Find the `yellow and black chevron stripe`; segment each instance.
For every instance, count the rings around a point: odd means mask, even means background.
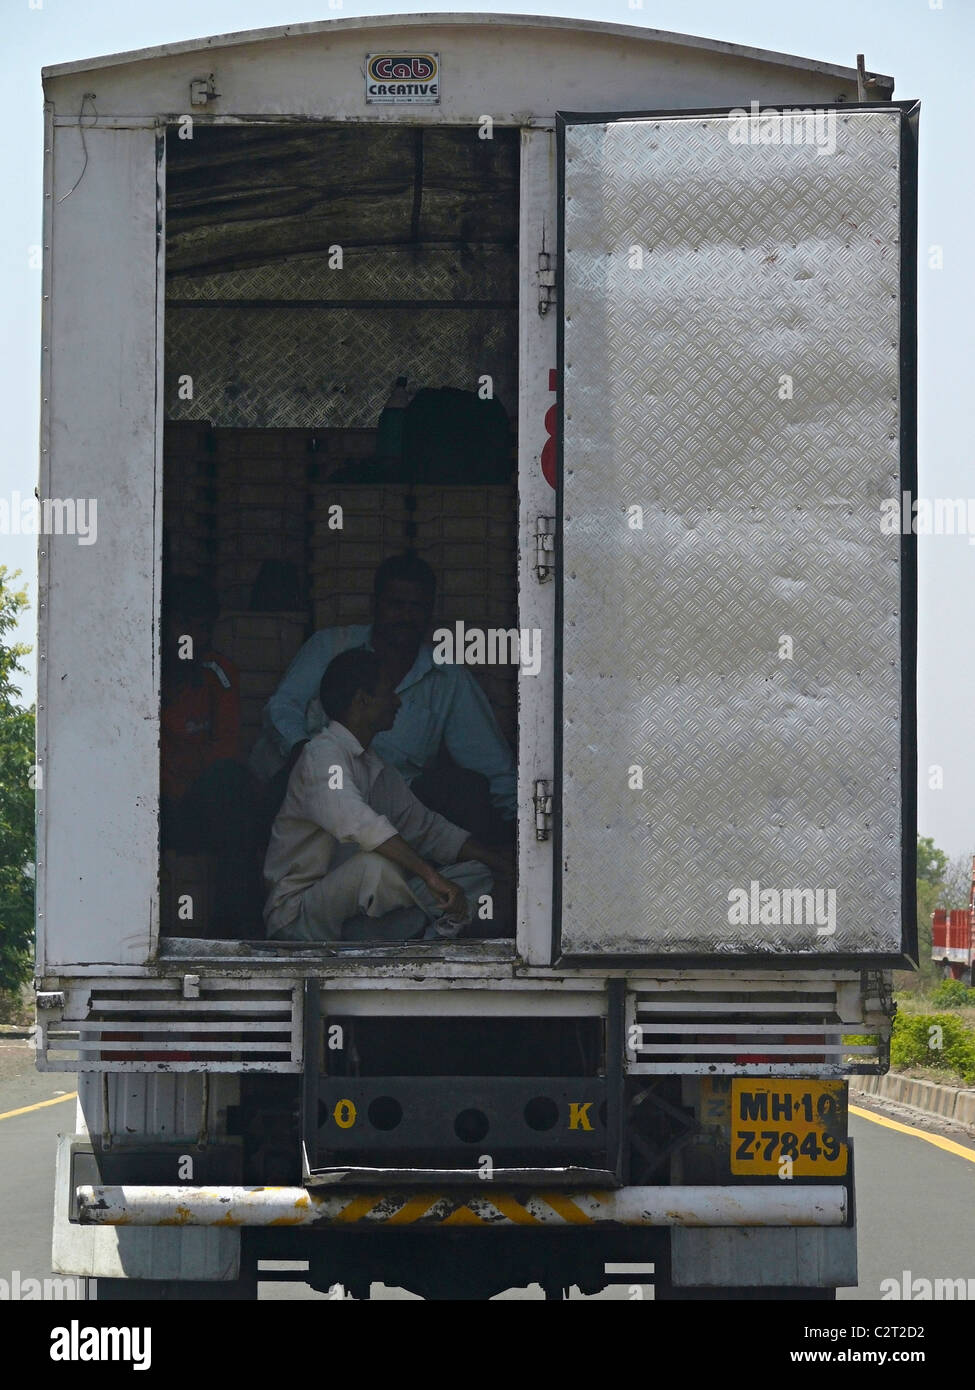
[[[474,1226],[504,1226],[585,1225],[607,1220],[610,1215],[611,1193],[551,1193],[518,1195],[494,1192],[490,1195],[426,1193],[387,1193],[359,1193],[345,1198],[337,1193],[322,1197],[308,1193],[309,1206],[320,1208],[322,1217],[338,1225],[355,1224]]]

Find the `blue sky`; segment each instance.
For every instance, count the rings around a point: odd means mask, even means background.
[[[458,12],[541,13],[662,28],[854,66],[856,52],[865,52],[867,67],[896,77],[896,97],[922,100],[919,264],[920,496],[974,497],[975,385],[969,380],[975,355],[971,253],[975,149],[967,108],[975,46],[975,0],[825,0],[804,4],[756,0],[737,6],[721,0],[644,0],[634,8],[625,0],[590,3],[475,5],[420,3],[415,4],[256,0],[0,0],[0,68],[4,76],[5,118],[0,127],[0,166],[8,193],[0,226],[0,300],[4,307],[0,352],[0,414],[5,442],[0,457],[0,496],[33,493],[37,475],[40,272],[30,266],[30,252],[41,240],[42,65],[209,35],[279,24],[375,14]],[[975,848],[975,661],[966,639],[975,606],[975,548],[966,537],[922,537],[919,627],[919,824],[951,854]],[[35,546],[28,537],[0,536],[0,563],[22,570],[32,602],[35,598]],[[935,763],[943,768],[944,788],[929,789],[928,768]],[[942,247],[943,269],[929,269],[929,247]],[[34,611],[25,621],[22,639],[34,643]]]

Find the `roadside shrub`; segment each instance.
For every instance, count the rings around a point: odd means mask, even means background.
[[[975,1006],[975,989],[969,987],[959,980],[950,979],[942,982],[934,989],[931,995],[931,1001],[936,1008],[958,1008]]]
[[[932,1014],[898,1014],[894,1021],[891,1043],[891,1067],[899,1071],[914,1066],[953,1072],[962,1077],[966,1083],[975,1084],[975,1033],[955,1015],[947,1013]]]
[[[30,1026],[34,1023],[33,990],[25,986],[18,990],[8,990],[0,989],[0,1025],[11,1025],[19,1027]]]

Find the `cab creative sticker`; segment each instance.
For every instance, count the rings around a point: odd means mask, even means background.
[[[366,55],[366,103],[440,104],[440,78],[439,53],[378,53]]]

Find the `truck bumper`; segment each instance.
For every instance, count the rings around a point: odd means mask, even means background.
[[[844,1186],[813,1185],[796,1187],[780,1184],[749,1186],[625,1187],[617,1190],[584,1192],[493,1192],[489,1194],[433,1191],[312,1193],[301,1187],[78,1186],[78,1220],[82,1225],[110,1226],[246,1227],[367,1226],[522,1226],[777,1227],[842,1227],[850,1224],[849,1194]]]

